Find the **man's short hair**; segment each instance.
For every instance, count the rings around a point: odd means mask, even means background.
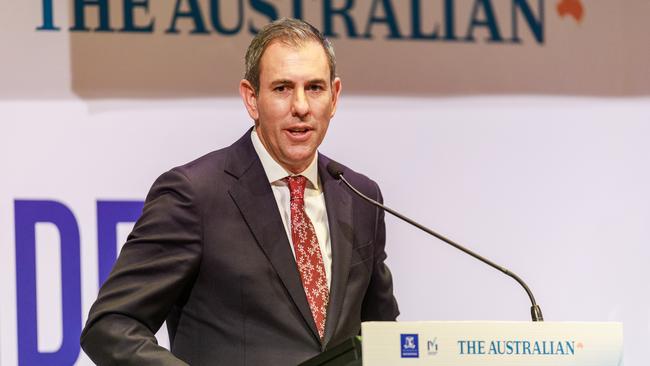
[[[263,53],[270,44],[275,41],[279,41],[287,45],[294,47],[299,47],[308,41],[315,41],[322,45],[327,57],[330,71],[330,82],[332,82],[336,76],[336,62],[334,50],[329,40],[324,37],[320,31],[310,24],[302,20],[289,18],[281,18],[263,27],[251,42],[247,50],[245,58],[245,73],[244,78],[250,82],[254,89],[256,94],[259,94],[260,84],[260,64]]]

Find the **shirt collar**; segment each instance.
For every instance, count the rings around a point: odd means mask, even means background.
[[[319,189],[318,180],[318,174],[317,163],[318,153],[317,151],[311,163],[303,172],[296,174],[289,172],[285,169],[276,161],[271,156],[262,143],[254,128],[251,133],[251,139],[255,150],[259,158],[266,173],[269,183],[273,183],[281,180],[288,176],[295,175],[300,175],[305,176],[313,188]]]

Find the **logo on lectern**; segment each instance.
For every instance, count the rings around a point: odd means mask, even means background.
[[[435,356],[438,352],[438,347],[437,338],[432,339],[434,340],[428,340],[427,343],[427,354],[431,356]]]
[[[418,358],[419,356],[418,338],[418,334],[401,334],[401,358]]]

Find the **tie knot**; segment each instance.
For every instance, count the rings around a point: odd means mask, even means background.
[[[290,176],[285,178],[289,186],[290,194],[290,200],[304,200],[304,193],[306,185],[307,179],[301,175],[296,176]]]

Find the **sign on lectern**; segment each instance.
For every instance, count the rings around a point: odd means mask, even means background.
[[[623,343],[622,324],[611,322],[598,323],[576,322],[486,322],[367,322],[362,324],[363,351],[363,366],[372,366],[428,365],[435,366],[614,366],[622,366],[622,347]]]

